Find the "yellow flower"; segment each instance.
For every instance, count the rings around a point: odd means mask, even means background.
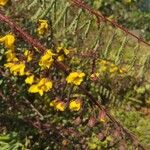
[[[110,67],[113,67],[111,68],[116,67],[116,65],[112,63],[110,63]]]
[[[25,70],[24,72],[25,68],[25,64],[23,63],[19,63],[21,64],[16,64],[10,68],[10,70],[14,75],[18,75],[22,76],[25,75]]]
[[[50,107],[54,107],[57,111],[64,111],[66,107],[66,103],[65,103],[57,98],[56,99],[50,102]]]
[[[28,91],[28,92],[33,93],[38,93],[39,91],[38,84],[33,84],[35,85],[31,85]]]
[[[49,91],[52,87],[52,82],[46,78],[42,78],[39,82],[38,85],[40,90],[41,88],[41,90],[46,92]]]
[[[11,62],[12,63],[7,63],[3,65],[7,68],[10,68],[15,64]]]
[[[55,103],[57,104],[54,106],[57,111],[64,111],[66,107],[66,104],[64,102],[60,101]]]
[[[64,61],[64,55],[59,55],[61,56],[58,56],[57,60],[60,61]]]
[[[123,73],[127,73],[127,69],[126,68],[123,68],[119,69],[119,72],[123,74]]]
[[[103,65],[107,65],[108,63],[108,61],[104,60],[100,60],[100,64]]]
[[[12,50],[14,49],[14,45],[15,39],[14,35],[10,34],[9,34],[5,35],[5,36],[0,38],[0,43],[4,43],[5,47],[9,49],[13,49]]]
[[[47,50],[46,52],[41,58],[39,62],[39,66],[43,69],[50,68],[54,60],[53,57],[53,55],[56,55],[50,51],[52,50]]]
[[[30,76],[31,74],[31,72],[30,71],[26,71],[25,74],[26,76]]]
[[[48,21],[46,20],[39,20],[39,25],[37,29],[37,31],[39,35],[43,35],[47,32],[48,28]]]
[[[83,80],[83,78],[85,75],[85,73],[79,72],[74,72],[70,73],[66,79],[67,83],[71,83],[76,85],[80,85]]]
[[[71,52],[67,49],[65,48],[64,48],[64,54],[67,55]]]
[[[69,104],[69,109],[72,111],[79,111],[81,108],[82,103],[81,102],[79,99],[75,99],[77,100],[72,100]]]
[[[39,79],[41,80],[36,84],[31,85],[31,86],[28,91],[31,93],[39,93],[41,96],[45,93],[43,92],[48,92],[52,87],[52,82],[46,78],[41,78],[43,79]]]
[[[58,54],[59,52],[59,55],[57,59],[59,61],[64,61],[65,57],[63,57],[69,54],[69,50],[65,48],[62,47],[64,46],[58,46],[56,50],[57,52]]]
[[[54,100],[50,102],[50,107],[54,107],[58,101],[57,99]]]
[[[17,75],[21,76],[25,75],[25,63],[23,62],[19,62],[21,63],[6,63],[4,66],[7,68],[9,68],[11,73],[16,76]]]
[[[101,66],[100,71],[102,72],[106,72],[108,68],[109,67],[103,66]]]
[[[28,84],[33,84],[34,80],[34,75],[31,75],[25,79],[25,83]]]
[[[25,50],[24,55],[26,58],[28,63],[29,62],[32,60],[32,54],[29,50]]]
[[[9,49],[9,50],[5,52],[6,58],[8,63],[9,62],[17,62],[18,61],[18,57],[17,59],[16,56],[13,50]]]
[[[115,67],[111,67],[109,70],[110,73],[116,73],[118,71],[118,67],[116,65]]]
[[[58,46],[60,47],[57,47],[57,53],[61,53],[62,52],[66,55],[70,54],[69,53],[69,50],[65,48],[62,47],[62,46]]]
[[[1,6],[5,6],[8,1],[9,0],[0,0],[0,4]]]

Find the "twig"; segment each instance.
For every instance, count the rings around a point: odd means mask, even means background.
[[[25,101],[31,108],[41,119],[42,121],[44,118],[44,117],[34,106],[30,101],[25,98],[24,99]]]

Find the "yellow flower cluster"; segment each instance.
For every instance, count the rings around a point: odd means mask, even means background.
[[[20,76],[26,75],[25,68],[25,61],[19,61],[19,59],[17,58],[14,50],[15,46],[14,47],[15,41],[15,37],[14,35],[10,33],[11,34],[8,34],[0,38],[0,43],[4,44],[5,48],[7,48],[7,51],[5,52],[6,58],[7,63],[4,66],[7,68],[9,68],[10,72],[15,76],[19,75]],[[32,60],[32,56],[30,52],[27,49],[24,54],[24,56],[27,60],[27,62],[31,61]]]
[[[4,66],[9,69],[10,73],[15,76],[26,76],[25,83],[29,85],[30,86],[28,90],[28,92],[33,93],[39,93],[41,96],[45,93],[43,92],[47,92],[52,89],[53,83],[52,85],[52,81],[45,77],[39,78],[41,79],[36,79],[34,74],[31,73],[26,67],[26,63],[31,61],[33,58],[33,54],[28,50],[24,50],[24,54],[20,55],[23,56],[21,61],[16,56],[14,48],[15,48],[15,44],[14,46],[16,40],[14,35],[10,33],[0,38],[0,43],[2,43],[7,49],[7,51],[5,53],[7,61],[7,62]],[[51,52],[53,51],[50,49],[48,49],[41,57],[38,63],[41,68],[41,70],[48,69],[51,67],[54,61],[54,55],[57,55]],[[85,74],[81,72],[71,72],[67,77],[66,79],[67,83],[73,84],[76,85],[80,85],[84,78]],[[70,51],[61,45],[57,47],[56,52],[57,50],[58,59],[59,61],[63,61],[64,56],[68,55]],[[48,27],[47,21],[41,20],[40,21],[40,26],[37,30],[39,31],[39,34],[43,34]],[[79,110],[81,106],[80,102],[75,101],[71,101],[69,106],[70,110],[77,111]],[[59,110],[63,111],[65,108],[65,104],[61,102],[61,103],[57,101],[56,109]]]
[[[50,80],[46,78],[42,78],[37,81],[39,82],[34,83],[34,75],[30,75],[32,76],[27,77],[25,81],[27,84],[31,84],[30,88],[29,88],[28,92],[33,93],[39,93],[41,96],[45,93],[43,92],[47,92],[52,89],[52,85],[53,85],[51,80],[50,82]]]
[[[100,60],[99,62],[100,66],[100,71],[101,73],[105,73],[106,72],[111,74],[120,73],[122,74],[127,72],[128,71],[124,68],[122,68],[120,69],[119,67],[112,63],[108,61],[104,60]]]
[[[25,66],[24,62],[19,62],[19,61],[15,54],[14,49],[15,38],[13,34],[8,34],[0,38],[0,43],[3,43],[5,47],[6,48],[8,49],[5,53],[7,61],[8,62],[4,65],[7,69],[8,67],[10,71],[13,75],[18,75],[23,76],[25,73]]]
[[[9,50],[4,54],[6,54],[6,58],[7,62],[4,66],[7,68],[9,68],[10,72],[15,76],[19,75],[20,76],[27,75],[28,73],[29,72],[25,72],[25,61],[23,60],[24,61],[19,61],[19,60],[16,56],[14,50]],[[28,62],[32,60],[32,55],[27,49],[24,54],[24,57],[26,57],[26,61]]]
[[[53,107],[58,111],[65,111],[66,106],[67,107],[66,103],[60,100],[56,99],[50,102],[50,106]],[[79,111],[81,108],[82,104],[81,100],[77,99],[76,100],[72,100],[69,104],[69,109],[72,111]]]
[[[42,70],[45,69],[49,69],[51,66],[54,60],[53,57],[55,54],[50,51],[52,50],[47,50],[43,56],[41,58],[39,62],[39,66],[40,66]]]
[[[13,34],[8,34],[0,38],[0,43],[4,44],[5,48],[9,49],[5,52],[7,63],[3,65],[11,71],[9,72],[15,76],[22,76],[26,75],[25,83],[30,85],[29,90],[27,90],[31,93],[39,93],[41,96],[45,93],[43,92],[48,92],[52,87],[52,83],[49,79],[45,78],[40,78],[42,79],[35,80],[35,76],[28,71],[24,70],[26,69],[26,67],[25,63],[31,61],[33,56],[31,52],[29,50],[25,50],[23,56],[24,54],[24,56],[23,60],[19,60],[16,56],[15,51],[14,53],[14,48],[15,38]],[[54,54],[49,50],[46,51],[46,52],[41,58],[39,62],[39,67],[40,65],[42,69],[49,68],[51,65],[53,61],[52,55],[53,56]]]
[[[85,73],[79,72],[72,72],[67,76],[66,80],[68,84],[69,83],[76,85],[80,85],[83,80],[83,78],[85,75]]]
[[[0,0],[0,6],[5,6],[7,4],[8,0]]]
[[[39,20],[39,25],[37,29],[38,34],[40,35],[44,35],[48,30],[48,21],[46,20]]]

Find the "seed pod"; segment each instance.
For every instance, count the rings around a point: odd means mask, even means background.
[[[127,149],[126,144],[124,140],[121,140],[119,144],[119,148],[118,146],[119,150],[126,150]]]
[[[90,127],[94,127],[96,123],[96,121],[95,117],[91,116],[89,120],[87,125]]]
[[[97,136],[99,140],[103,142],[104,141],[106,140],[106,136],[104,135],[105,134],[100,132]]]
[[[65,139],[62,141],[62,145],[65,146],[69,144],[69,141]]]
[[[74,121],[74,122],[75,125],[79,125],[81,123],[81,119],[79,115]]]
[[[117,129],[115,131],[114,129],[113,135],[115,138],[120,137],[120,131],[121,130]]]

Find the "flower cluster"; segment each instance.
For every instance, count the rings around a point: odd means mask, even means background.
[[[26,75],[25,68],[26,68],[25,64],[25,60],[19,60],[16,56],[14,48],[15,50],[15,42],[16,40],[14,35],[10,33],[11,34],[8,34],[0,38],[0,43],[4,44],[4,45],[6,49],[6,53],[5,51],[6,59],[7,63],[3,65],[10,70],[10,74],[11,72],[14,76],[18,76],[16,75],[21,76]],[[27,49],[24,54],[24,56],[27,62],[31,61],[32,60],[32,56],[30,52]]]
[[[20,75],[18,76],[22,76],[26,74],[25,71],[25,63],[24,62],[20,62],[16,61],[18,62],[10,62],[5,64],[4,66],[7,68],[9,68],[10,72],[11,73],[15,76]]]
[[[43,56],[41,58],[39,62],[39,66],[40,66],[42,70],[45,69],[49,69],[51,66],[54,60],[53,57],[55,54],[50,51],[52,50],[47,50]]]
[[[66,107],[66,103],[60,100],[56,99],[50,102],[50,106],[53,107],[58,111],[64,111]]]
[[[53,107],[58,111],[65,111],[65,110],[67,107],[67,103],[64,102],[58,99],[56,99],[50,102],[50,106]],[[69,109],[72,111],[79,111],[81,109],[82,105],[82,101],[79,99],[73,99],[75,100],[71,100],[69,104]]]
[[[13,34],[8,34],[0,38],[0,43],[4,44],[4,45],[7,50],[5,53],[6,57],[6,59],[7,63],[4,65],[7,69],[8,67],[10,71],[13,75],[18,75],[23,76],[25,73],[25,66],[24,62],[19,61],[15,54],[14,49],[15,38]]]
[[[117,74],[115,73],[119,74],[123,74],[127,72],[128,71],[124,68],[120,68],[114,64],[109,61],[104,60],[100,60],[99,63],[100,67],[99,71],[101,72],[99,73],[104,73]]]
[[[43,92],[48,92],[52,87],[52,83],[49,79],[45,78],[44,77],[39,79],[35,79],[35,76],[28,71],[27,71],[26,67],[26,63],[31,61],[33,56],[30,50],[24,50],[23,59],[24,60],[19,60],[16,56],[14,48],[16,47],[14,46],[15,40],[15,36],[12,34],[8,34],[0,38],[0,43],[4,44],[4,45],[7,50],[5,53],[7,62],[4,66],[9,69],[10,73],[15,76],[27,76],[25,80],[25,83],[30,85],[29,89],[27,90],[31,93],[39,93],[41,96],[45,93]],[[53,58],[52,57],[53,53],[49,50],[47,50],[47,51],[41,58],[39,62],[39,66],[41,66],[41,68],[49,68],[52,62],[53,62]]]
[[[47,77],[46,76],[46,71],[52,67],[55,58],[59,61],[63,61],[66,56],[71,52],[61,44],[57,47],[56,46],[56,50],[57,54],[54,54],[52,49],[47,49],[44,54],[41,55],[37,63],[39,64],[34,66],[38,67],[36,68],[35,68],[31,65],[35,62],[33,58],[33,51],[31,51],[27,49],[21,50],[24,52],[22,53],[15,53],[15,43],[16,39],[14,35],[11,33],[8,34],[0,38],[0,44],[1,42],[4,46],[6,50],[5,54],[6,56],[6,63],[4,64],[5,68],[7,68],[13,76],[24,76],[25,78],[25,82],[29,87],[28,92],[31,93],[39,93],[41,97],[46,92],[50,91],[52,89],[53,85],[52,81]],[[67,77],[66,79],[67,83],[75,85],[80,85],[84,78],[85,74],[81,72],[71,72]],[[39,20],[39,26],[37,29],[38,34],[43,36],[48,29],[48,21],[46,20]],[[79,100],[74,100],[69,103],[69,109],[73,111],[77,111],[81,109],[81,104]],[[64,111],[65,107],[66,107],[66,103],[57,100],[52,102],[56,109],[57,110]],[[38,70],[39,70],[39,73],[38,78],[34,73],[33,69]]]
[[[30,75],[32,76],[27,77],[25,81],[27,84],[31,84],[31,85],[28,91],[31,93],[39,93],[42,97],[45,91],[46,92],[47,92],[52,89],[52,85],[53,85],[51,80],[50,80],[46,78],[42,78],[37,80],[38,81],[34,80],[34,75]]]

